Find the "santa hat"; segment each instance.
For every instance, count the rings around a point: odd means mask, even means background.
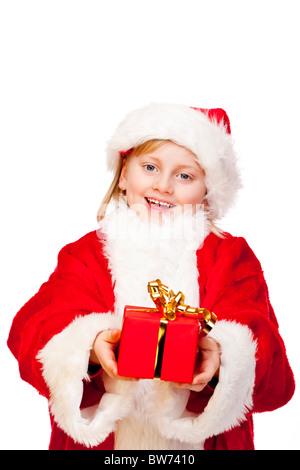
[[[107,146],[107,161],[109,170],[116,171],[119,161],[130,150],[151,139],[162,139],[169,140],[188,149],[195,154],[197,160],[205,172],[205,181],[207,189],[207,199],[210,216],[214,219],[221,218],[234,203],[238,189],[241,187],[240,176],[237,166],[237,157],[233,145],[229,119],[225,111],[219,108],[213,109],[192,108],[183,105],[154,103],[130,112],[119,125]]]

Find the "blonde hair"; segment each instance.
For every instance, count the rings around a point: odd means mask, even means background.
[[[156,151],[159,148],[171,140],[157,139],[152,139],[143,143],[132,149],[127,153],[125,157],[120,158],[114,177],[110,186],[102,201],[97,214],[97,221],[99,222],[104,218],[108,204],[113,200],[118,200],[120,196],[119,180],[124,163],[126,158],[130,155],[139,156]],[[223,231],[218,227],[215,224],[211,219],[208,219],[210,226],[211,231],[221,238],[225,238]]]

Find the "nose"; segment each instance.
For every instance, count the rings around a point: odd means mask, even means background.
[[[158,191],[163,194],[164,193],[173,194],[174,190],[173,186],[172,179],[169,175],[161,173],[159,173],[154,179],[152,183],[152,187],[153,189]]]

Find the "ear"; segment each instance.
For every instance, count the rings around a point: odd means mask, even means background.
[[[118,182],[119,188],[123,191],[125,191],[127,187],[127,161],[124,157],[123,164],[119,179],[119,184]]]

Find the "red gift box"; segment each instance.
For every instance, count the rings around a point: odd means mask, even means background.
[[[177,296],[158,280],[147,284],[150,294],[157,307],[152,309],[134,306],[125,306],[123,324],[118,357],[118,374],[121,376],[148,379],[159,378],[163,380],[184,383],[192,383],[199,335],[199,330],[208,333],[216,321],[215,315],[205,309],[196,309],[183,304],[184,296],[180,291]],[[168,301],[163,297],[168,294]],[[202,324],[204,321],[204,329]]]
[[[143,309],[139,307],[125,306],[124,319],[119,350],[118,365],[118,374],[122,376],[153,379],[154,378],[161,378],[162,380],[188,383],[192,383],[196,356],[199,331],[199,322],[195,319],[183,317],[179,317],[174,321],[163,320],[160,312],[155,311],[155,309],[151,312],[147,309]],[[166,323],[163,327],[161,324],[161,320]],[[165,334],[161,331],[165,328]]]

